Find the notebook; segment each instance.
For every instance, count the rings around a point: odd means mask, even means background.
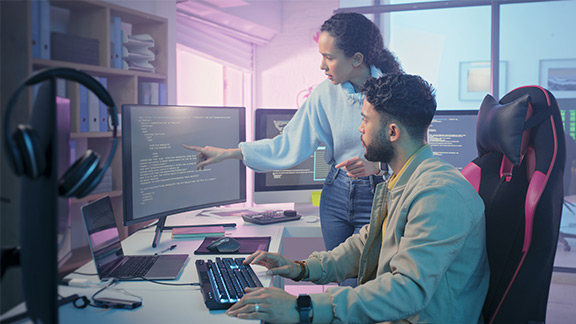
[[[106,196],[81,207],[81,210],[88,236],[89,245],[94,261],[100,279],[117,278],[121,280],[129,280],[148,279],[165,280],[176,279],[182,270],[187,259],[188,254],[143,255],[133,256],[124,255],[111,203],[110,197]]]

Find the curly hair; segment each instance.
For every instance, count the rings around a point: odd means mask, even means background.
[[[321,32],[326,32],[331,36],[335,38],[338,48],[344,51],[346,57],[351,57],[358,52],[363,54],[364,60],[369,66],[374,65],[380,69],[383,73],[396,73],[403,72],[396,58],[389,50],[384,47],[382,36],[377,26],[371,21],[363,15],[358,13],[339,13],[334,15],[323,23],[321,27]]]
[[[366,100],[373,106],[375,110],[382,114],[389,119],[394,120],[405,126],[410,136],[415,139],[425,138],[427,129],[431,122],[437,107],[434,88],[426,81],[419,76],[399,73],[400,74],[388,74],[378,78],[370,78],[366,80],[362,86],[362,91],[366,96]]]

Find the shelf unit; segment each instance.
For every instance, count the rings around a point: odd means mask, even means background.
[[[108,2],[93,0],[50,0],[50,6],[61,8],[68,13],[68,34],[98,40],[98,64],[94,65],[55,60],[47,60],[33,57],[33,40],[32,1],[1,1],[2,55],[2,94],[1,102],[3,115],[8,98],[22,81],[35,72],[46,68],[63,67],[78,69],[96,77],[106,77],[108,81],[108,91],[113,98],[119,113],[122,105],[138,103],[139,82],[150,82],[167,83],[168,65],[168,23],[166,18],[155,16]],[[122,21],[132,25],[132,34],[150,34],[154,40],[154,47],[150,48],[156,58],[150,62],[156,68],[154,73],[111,68],[111,17],[120,17]],[[112,132],[80,132],[80,87],[78,83],[66,81],[66,95],[70,100],[70,139],[76,141],[76,157],[82,156],[88,148],[98,152],[104,162],[112,140]],[[121,145],[119,144],[111,165],[113,182],[112,191],[90,195],[81,199],[70,199],[70,214],[72,221],[73,232],[84,232],[83,228],[73,227],[82,224],[80,216],[80,207],[88,202],[95,200],[105,195],[111,195],[116,218],[123,239],[128,235],[128,229],[122,225],[122,186]],[[22,94],[14,111],[12,123],[25,123],[29,118],[33,101],[33,91],[30,87],[27,94]],[[17,184],[17,180],[13,177],[8,180]],[[3,165],[2,175],[7,173]]]

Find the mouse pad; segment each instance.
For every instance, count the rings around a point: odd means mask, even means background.
[[[223,237],[206,237],[198,249],[193,253],[197,255],[200,254],[251,254],[257,251],[257,250],[268,251],[271,237],[267,236],[268,237],[231,237],[238,241],[241,245],[240,249],[236,252],[228,253],[223,253],[215,251],[208,251],[207,246],[213,242]]]

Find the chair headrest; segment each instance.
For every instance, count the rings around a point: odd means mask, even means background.
[[[480,156],[490,152],[498,152],[504,154],[513,165],[519,165],[524,152],[522,152],[522,142],[526,117],[529,110],[530,96],[526,94],[509,103],[503,104],[499,103],[495,98],[490,95],[486,95],[479,110],[477,125],[477,138],[476,140],[478,152]]]

